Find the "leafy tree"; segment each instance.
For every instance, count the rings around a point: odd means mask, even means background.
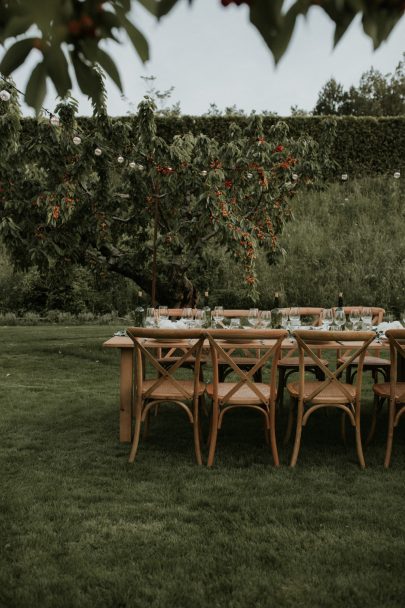
[[[75,75],[80,90],[98,105],[102,86],[93,67],[98,64],[122,91],[122,86],[120,74],[111,56],[100,45],[106,40],[119,41],[118,34],[124,32],[128,35],[140,60],[145,61],[149,58],[148,42],[129,16],[132,6],[140,5],[158,18],[168,13],[179,0],[94,0],[0,0],[0,43],[4,44],[17,38],[6,51],[0,64],[0,72],[7,76],[14,72],[27,58],[34,49],[39,50],[42,56],[32,72],[25,91],[25,101],[39,113],[45,95],[49,77],[62,98],[72,87],[72,70]],[[364,32],[371,37],[376,48],[384,41],[403,14],[403,0],[375,0],[371,2],[363,2],[359,0],[328,0],[324,2],[317,0],[297,0],[284,12],[284,0],[221,0],[224,7],[233,4],[249,4],[250,19],[261,34],[277,62],[287,49],[299,15],[306,15],[311,5],[319,5],[336,24],[334,43],[338,42],[356,15],[361,13]]]
[[[367,116],[392,116],[405,114],[405,58],[398,65],[394,73],[385,75],[372,68],[361,76],[358,88],[352,86],[347,92],[333,77],[326,83],[319,94],[314,111],[315,115],[344,115]]]
[[[243,269],[246,288],[253,299],[258,296],[255,263],[259,248],[264,248],[271,262],[281,251],[278,238],[286,222],[292,218],[289,201],[296,189],[314,179],[319,168],[317,144],[308,137],[295,141],[288,136],[286,124],[279,122],[264,136],[261,117],[252,115],[245,133],[231,123],[228,141],[222,145],[207,136],[180,135],[167,142],[157,135],[153,100],[145,99],[139,106],[138,116],[132,122],[110,119],[103,108],[96,109],[92,129],[88,132],[82,131],[76,121],[76,102],[68,97],[55,108],[60,121],[42,116],[22,135],[17,94],[11,83],[6,83],[11,98],[0,102],[0,231],[15,265],[21,269],[35,265],[62,277],[75,264],[90,266],[101,278],[111,271],[130,278],[146,292],[153,292],[153,277],[157,274],[156,299],[169,303],[194,303],[199,289],[207,287],[218,263],[213,245],[226,248]]]

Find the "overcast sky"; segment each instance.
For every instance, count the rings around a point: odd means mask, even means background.
[[[360,21],[354,22],[337,47],[333,50],[334,24],[319,7],[311,7],[307,19],[300,17],[294,36],[286,54],[275,69],[273,58],[257,31],[248,21],[248,7],[233,5],[223,8],[219,0],[194,0],[193,7],[189,7],[187,0],[183,0],[170,14],[158,22],[136,3],[132,13],[133,20],[149,40],[151,60],[143,66],[126,38],[121,46],[111,43],[107,47],[117,62],[124,84],[125,101],[112,81],[108,81],[108,110],[111,115],[125,114],[135,107],[147,90],[141,76],[156,76],[156,89],[165,90],[174,85],[171,103],[179,101],[182,113],[198,115],[206,112],[212,102],[222,109],[235,104],[247,112],[267,110],[288,116],[292,104],[309,111],[314,107],[320,89],[331,76],[346,87],[358,84],[361,74],[372,66],[385,74],[394,70],[405,50],[405,17],[398,23],[387,42],[373,53],[371,40],[363,34]],[[73,94],[80,102],[80,114],[91,114],[91,106],[75,87]],[[29,70],[24,65],[14,76],[19,87],[25,87]],[[46,99],[45,106],[53,110],[55,95],[53,89]]]

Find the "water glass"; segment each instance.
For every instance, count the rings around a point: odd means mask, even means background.
[[[297,308],[292,308],[291,307],[289,316],[291,325],[293,330],[299,328],[301,323],[300,315],[299,313],[299,309]]]
[[[259,317],[259,309],[257,308],[251,308],[249,311],[248,316],[248,320],[249,324],[255,327],[258,325]]]
[[[344,310],[340,309],[335,309],[334,320],[335,324],[338,328],[338,330],[341,330],[346,321],[346,316]]]
[[[155,327],[156,323],[156,313],[155,308],[151,307],[150,307],[146,309],[145,326],[148,327]]]
[[[267,310],[263,311],[261,311],[259,315],[259,323],[260,327],[265,328],[269,327],[271,323],[271,311]]]
[[[372,313],[371,308],[367,307],[363,307],[362,309],[361,316],[364,326],[365,324],[365,329],[370,329],[372,325]]]
[[[162,321],[167,321],[169,317],[168,312],[168,308],[169,307],[161,305],[163,306],[159,306],[158,310],[159,322]]]
[[[349,316],[350,321],[352,324],[353,330],[356,330],[361,322],[361,310],[357,309],[354,309],[350,311]]]
[[[223,306],[215,306],[214,308],[213,315],[212,315],[214,320],[216,324],[220,323],[224,318],[224,311]]]
[[[194,312],[194,327],[199,328],[201,328],[203,325],[205,317],[204,312],[202,309],[196,309]]]
[[[328,331],[332,323],[333,319],[333,313],[332,309],[324,309],[322,316],[322,320],[323,324],[325,330]]]
[[[189,307],[187,307],[182,309],[182,319],[187,328],[191,328],[191,327],[193,323],[193,309]]]

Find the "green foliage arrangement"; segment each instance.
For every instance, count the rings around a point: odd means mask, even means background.
[[[225,247],[242,268],[246,287],[253,300],[258,297],[255,264],[259,249],[264,249],[270,261],[282,252],[278,240],[286,222],[292,218],[289,201],[297,189],[319,177],[318,146],[310,137],[290,138],[286,124],[280,121],[271,126],[264,135],[261,116],[251,116],[243,129],[229,122],[227,139],[223,142],[203,134],[177,134],[169,140],[158,135],[153,102],[147,98],[140,104],[136,121],[110,120],[104,109],[95,108],[92,129],[82,130],[75,117],[77,108],[74,100],[67,98],[59,104],[52,118],[40,117],[33,129],[21,129],[16,91],[10,82],[6,86],[10,99],[2,101],[0,107],[1,130],[0,169],[1,192],[0,221],[1,233],[13,262],[20,268],[36,267],[57,273],[63,283],[75,263],[92,267],[103,279],[111,270],[130,278],[155,300],[176,304],[196,303],[199,289],[205,288],[215,274],[216,259],[207,246],[212,243]],[[327,150],[323,145],[321,154],[327,157]]]

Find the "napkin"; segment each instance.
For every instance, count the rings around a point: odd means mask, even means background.
[[[398,321],[394,321],[392,322],[383,322],[379,324],[376,328],[377,332],[381,332],[384,333],[389,329],[403,329],[402,323]]]

